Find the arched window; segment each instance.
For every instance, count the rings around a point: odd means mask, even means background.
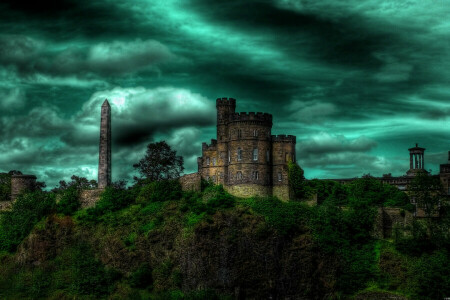
[[[206,165],[209,166],[210,164],[210,159],[208,156],[206,159]]]
[[[270,162],[270,153],[268,149],[266,152],[266,158],[267,162]]]
[[[242,150],[243,149],[239,148],[237,150],[237,160],[240,161],[242,160]]]
[[[258,149],[253,149],[253,160],[256,161],[258,160]]]
[[[258,131],[259,130],[255,129],[253,131],[253,137],[257,137],[258,135]]]
[[[213,166],[216,166],[216,158],[214,156],[213,161]]]
[[[230,164],[231,160],[231,153],[229,149],[228,151],[228,161]]]
[[[280,181],[281,183],[282,179],[282,173],[280,172],[278,172],[278,181]]]
[[[238,180],[242,180],[243,176],[242,177],[242,172],[240,171],[238,171],[236,175],[236,179]]]

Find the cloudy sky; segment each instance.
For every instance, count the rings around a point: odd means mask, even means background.
[[[215,98],[220,97],[236,97],[238,111],[260,111],[272,113],[274,120],[273,133],[297,135],[297,156],[307,178],[328,178],[353,177],[368,173],[377,176],[387,173],[402,175],[409,167],[408,148],[417,143],[426,148],[425,166],[436,174],[439,163],[446,162],[450,137],[450,3],[443,0],[392,1],[370,0],[263,0],[259,1],[223,0],[91,0],[41,1],[34,5],[22,0],[11,0],[0,3],[0,173],[14,169],[36,175],[50,187],[74,174],[96,179],[97,171],[100,106],[105,98],[109,98],[113,112],[113,180],[129,179],[133,171],[132,164],[138,161],[149,142],[165,140],[184,156],[186,172],[196,171],[196,157],[201,154],[201,143],[215,137]]]

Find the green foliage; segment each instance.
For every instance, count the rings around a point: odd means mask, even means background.
[[[11,188],[11,175],[7,173],[0,173],[0,201],[6,201],[10,200]]]
[[[438,176],[432,176],[425,172],[418,172],[414,178],[409,185],[408,188],[418,207],[423,208],[427,216],[430,216],[437,212],[439,208],[439,204],[443,194],[443,187]]]
[[[251,207],[255,212],[264,216],[266,221],[269,226],[277,230],[280,234],[284,235],[291,234],[298,230],[304,222],[305,218],[309,215],[309,208],[298,202],[283,202],[274,197],[262,198],[255,198],[257,197],[242,201]]]
[[[288,160],[288,175],[289,187],[292,192],[295,199],[300,200],[309,198],[312,194],[311,191],[305,183],[304,171],[298,164]]]
[[[97,260],[89,247],[85,244],[82,243],[73,250],[73,269],[74,280],[71,286],[72,291],[76,294],[100,296],[109,292],[111,282],[118,278],[118,274],[112,270],[108,270]]]
[[[308,186],[312,193],[316,193],[317,195],[317,200],[319,204],[322,203],[330,197],[335,187],[342,187],[345,192],[344,196],[345,200],[347,197],[347,193],[345,187],[337,182],[329,180],[325,180],[313,179],[314,180],[307,181],[306,184]]]
[[[105,214],[105,213],[117,211],[124,208],[128,206],[135,201],[135,190],[128,190],[117,188],[113,186],[108,186],[110,187],[106,187],[99,200],[94,207],[87,210],[87,215],[81,218],[92,221],[96,221],[98,217]]]
[[[207,201],[206,206],[208,212],[211,213],[218,209],[224,209],[234,207],[235,201],[233,197],[224,190],[222,185],[215,185],[207,188],[204,192],[204,197]]]
[[[152,270],[148,263],[143,263],[137,270],[131,274],[129,281],[131,286],[134,287],[141,288],[145,288],[151,286],[153,282],[152,271]]]
[[[450,295],[450,257],[448,251],[441,250],[430,254],[425,254],[420,258],[411,271],[410,275],[414,276],[416,292],[420,299],[443,299],[449,295]]]
[[[184,169],[183,165],[184,161],[182,156],[177,156],[175,150],[172,150],[170,146],[164,141],[162,141],[155,143],[151,143],[147,145],[146,154],[138,163],[132,166],[137,169],[144,179],[148,179],[150,181],[157,181],[178,178]],[[141,179],[134,178],[138,181]]]
[[[409,200],[405,193],[399,190],[395,187],[389,184],[385,184],[374,178],[369,176],[364,177],[356,180],[348,184],[348,191],[351,198],[362,200],[368,202],[368,204],[376,206],[399,206],[401,207],[409,203]]]
[[[62,191],[60,200],[57,204],[57,212],[60,213],[67,215],[73,215],[73,213],[79,209],[81,204],[79,198],[79,189],[76,188],[76,186],[72,186],[66,189],[67,190]]]
[[[162,180],[160,181],[155,181],[150,183],[143,186],[137,198],[137,203],[144,203],[160,201],[165,201],[176,200],[180,199],[182,194],[181,191],[181,186],[178,180]]]
[[[55,195],[53,194],[40,191],[20,195],[12,206],[12,210],[5,212],[0,215],[0,250],[13,252],[21,242],[29,233],[34,226],[36,224],[45,216],[49,214],[55,207]]]

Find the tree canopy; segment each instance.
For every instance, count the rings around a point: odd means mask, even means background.
[[[152,181],[157,181],[167,179],[171,179],[179,177],[184,168],[184,161],[182,156],[176,156],[176,150],[172,150],[170,146],[164,141],[148,144],[145,155],[138,163],[132,166],[141,174],[142,178],[135,177],[136,182],[145,179]]]

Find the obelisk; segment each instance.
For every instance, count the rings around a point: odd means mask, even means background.
[[[111,184],[111,108],[109,103],[106,98],[101,107],[101,117],[100,130],[99,153],[98,180],[98,188],[102,189]]]

